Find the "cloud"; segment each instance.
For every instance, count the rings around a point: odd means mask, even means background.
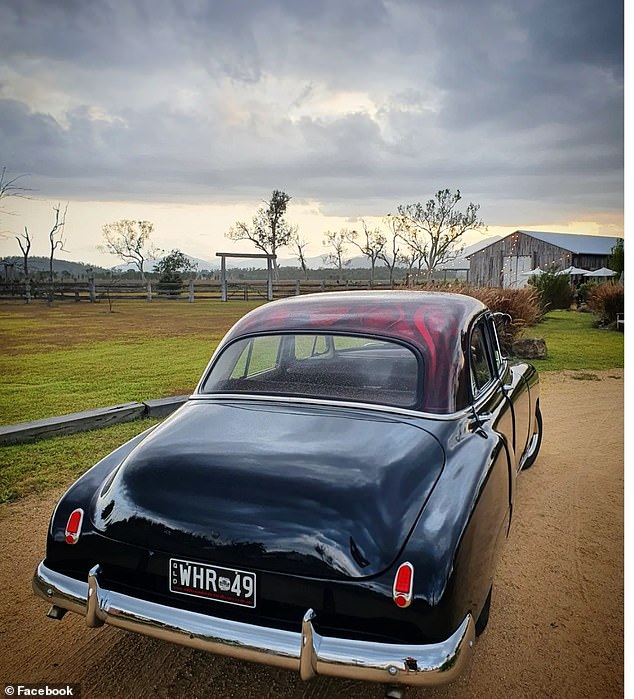
[[[166,0],[126,2],[5,0],[0,11],[0,154],[12,171],[32,173],[33,185],[48,196],[189,201],[259,200],[276,186],[346,217],[387,211],[400,202],[426,199],[441,187],[461,188],[467,198],[487,202],[488,217],[506,217],[505,201],[524,202],[523,209],[547,205],[567,211],[580,206],[619,212],[623,205],[623,12],[618,2],[599,5],[589,0],[519,3],[459,0],[311,1],[289,0],[179,3]]]

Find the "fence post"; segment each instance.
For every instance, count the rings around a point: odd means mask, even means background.
[[[188,298],[189,303],[193,303],[194,301],[194,281],[190,279],[189,286],[189,300]]]
[[[147,300],[148,302],[152,302],[152,285],[150,281],[148,281],[147,284]]]
[[[301,294],[301,284],[300,280],[296,280],[296,282],[295,295],[298,296]]]
[[[322,279],[321,282],[321,292],[324,292],[325,290],[325,279]]]
[[[96,302],[96,295],[95,280],[93,275],[89,276],[89,296],[91,304]]]
[[[227,291],[226,266],[225,258],[224,254],[221,258],[221,301],[226,303],[228,296]]]

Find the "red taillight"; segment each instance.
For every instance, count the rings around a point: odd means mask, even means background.
[[[393,588],[393,598],[395,603],[402,608],[410,606],[413,596],[412,592],[413,588],[414,569],[411,563],[405,562],[399,566],[395,576]]]
[[[84,514],[82,509],[78,508],[71,513],[68,519],[65,531],[65,537],[66,543],[71,544],[77,543],[81,532],[81,528]]]

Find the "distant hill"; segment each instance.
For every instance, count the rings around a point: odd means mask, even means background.
[[[109,270],[103,267],[82,262],[53,259],[53,272],[59,275],[66,273],[75,278],[87,277],[89,268],[94,271],[96,277],[109,275]],[[49,269],[49,258],[42,256],[29,256],[28,262],[30,274],[36,274],[42,272],[48,273]],[[23,256],[8,256],[1,259],[0,264],[3,266],[14,265],[15,270],[20,274],[23,270]],[[4,269],[0,269],[4,278]]]
[[[77,279],[88,277],[87,269],[92,269],[96,277],[107,277],[113,272],[121,274],[128,272],[136,272],[137,268],[132,264],[119,264],[109,269],[96,265],[91,265],[87,263],[54,259],[53,270],[59,275],[66,273]],[[500,236],[490,237],[466,247],[459,257],[438,269],[442,270],[462,270],[470,268],[467,256],[500,239]],[[227,258],[227,269],[266,269],[266,260],[243,258]],[[185,255],[195,265],[198,272],[210,271],[215,272],[220,269],[220,258],[209,260],[189,255]],[[47,257],[35,256],[29,258],[29,266],[31,273],[48,272],[49,261]],[[332,272],[332,267],[325,264],[324,260],[327,250],[322,254],[306,258],[307,268],[314,270],[326,269]],[[358,255],[348,259],[350,264],[346,266],[346,270],[357,269],[370,269],[370,262],[366,256]],[[22,270],[23,260],[22,256],[9,256],[0,260],[0,265],[12,265],[19,274]],[[299,261],[294,257],[279,258],[279,267],[299,269]],[[154,271],[154,266],[159,260],[154,261],[150,260],[145,265],[146,272],[150,273]],[[5,270],[0,266],[0,276],[5,277]],[[385,266],[379,262],[377,267]]]
[[[196,266],[197,271],[202,272],[216,270],[220,268],[220,261],[211,261],[185,254],[189,261]],[[121,264],[112,267],[113,271],[122,273],[130,271],[137,271],[137,267],[131,263]],[[148,260],[143,267],[146,272],[150,273],[155,271],[155,265],[164,257],[161,257],[155,260]]]

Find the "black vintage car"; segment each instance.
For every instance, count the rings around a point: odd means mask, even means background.
[[[537,458],[542,430],[537,372],[527,363],[511,364],[500,351],[494,316],[481,302],[467,296],[413,291],[315,294],[266,304],[243,317],[220,343],[193,396],[168,419],[117,449],[80,478],[60,500],[50,523],[46,557],[34,573],[34,591],[52,605],[48,615],[60,620],[67,609],[86,616],[88,626],[111,625],[204,650],[299,671],[304,680],[319,674],[381,682],[389,686],[441,684],[453,680],[468,663],[476,635],[486,627],[496,564],[512,523],[516,474]]]

